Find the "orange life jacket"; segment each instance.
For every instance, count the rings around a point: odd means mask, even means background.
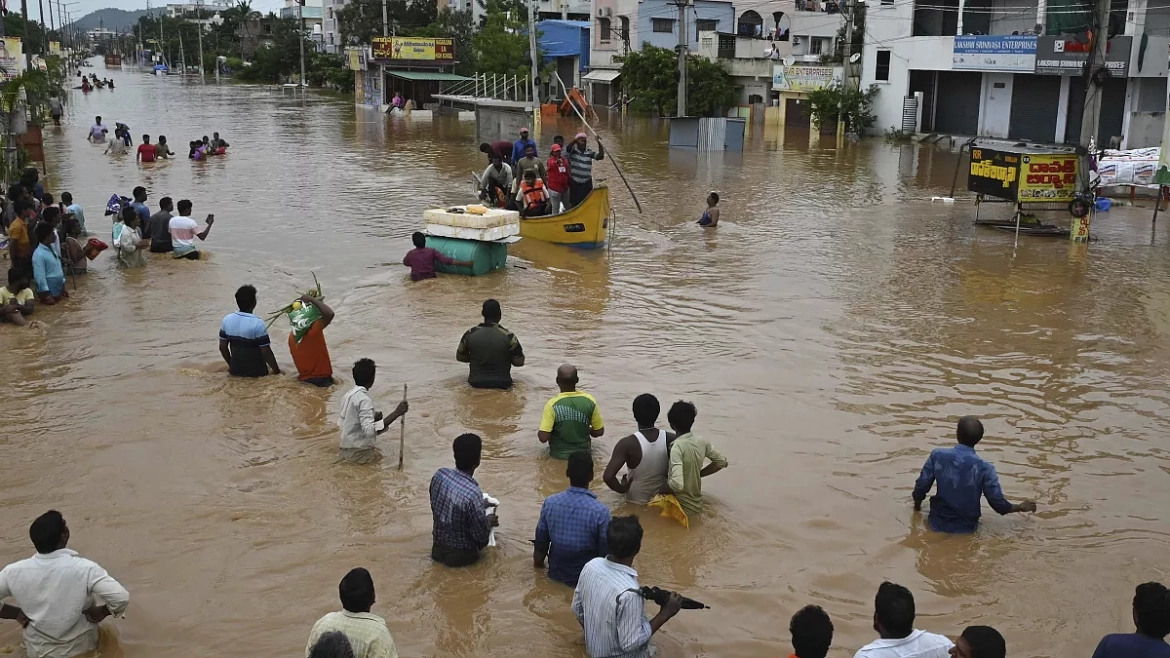
[[[522,182],[520,188],[524,198],[526,208],[530,210],[538,208],[548,199],[546,188],[542,180],[537,178],[535,184],[530,187],[527,182]]]

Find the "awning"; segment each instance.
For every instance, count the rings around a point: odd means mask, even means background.
[[[621,75],[621,70],[600,70],[592,70],[582,77],[583,81],[606,83],[610,83]]]
[[[413,71],[407,71],[387,70],[386,73],[390,76],[406,80],[417,81],[446,81],[453,82],[470,80],[470,78],[454,74],[441,72]]]

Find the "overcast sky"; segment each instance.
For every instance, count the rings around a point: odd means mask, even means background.
[[[104,8],[115,8],[130,11],[146,9],[146,0],[79,0],[77,4],[71,6],[66,9],[75,19]],[[252,7],[265,13],[283,6],[283,0],[251,0]],[[30,17],[38,18],[38,5],[34,2],[29,2]],[[151,0],[151,7],[158,7],[166,4],[166,0],[157,1]],[[211,0],[205,0],[205,4],[209,5],[213,4]],[[171,0],[172,4],[183,0]],[[235,4],[234,0],[231,4]]]

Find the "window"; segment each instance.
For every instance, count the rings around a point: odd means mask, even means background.
[[[662,18],[652,18],[652,32],[657,33],[674,33],[674,20]]]
[[[603,43],[609,43],[611,39],[611,20],[608,18],[599,18],[598,21],[599,26],[600,42]]]
[[[701,19],[696,21],[696,27],[698,32],[712,32],[717,31],[718,24],[718,20],[705,20]]]
[[[629,29],[629,17],[625,16],[619,16],[620,26],[620,32],[619,36],[624,43],[628,43],[630,38]]]
[[[878,50],[877,55],[875,71],[875,80],[889,82],[891,56],[891,51],[887,50]]]
[[[809,45],[808,54],[815,55],[820,55],[823,51],[823,39],[815,37],[811,37]]]

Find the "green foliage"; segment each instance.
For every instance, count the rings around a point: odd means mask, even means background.
[[[452,72],[462,75],[471,75],[478,72],[476,54],[474,44],[474,37],[476,33],[476,29],[471,10],[455,11],[450,10],[439,13],[438,20],[419,30],[414,31],[413,36],[428,37],[439,37],[452,38],[454,47],[456,63]]]
[[[322,87],[330,86],[335,87],[342,91],[353,91],[355,80],[354,72],[349,69],[344,57],[338,55],[323,53],[318,53],[312,59],[312,66],[307,71],[306,75],[309,84]]]
[[[863,48],[866,24],[866,5],[862,3],[855,3],[853,8],[854,14],[854,19],[851,48],[853,53],[861,53]],[[838,29],[835,40],[836,46],[834,50],[821,56],[820,60],[821,64],[839,64],[844,62],[844,46],[846,37],[845,33],[846,29],[844,24]]]
[[[474,54],[478,72],[522,76],[531,74],[531,56],[527,31],[527,12],[516,9],[516,0],[486,0],[487,13],[483,25],[472,39]]]
[[[820,89],[808,92],[808,97],[810,116],[814,124],[818,126],[835,125],[843,110],[845,127],[847,132],[861,133],[874,125],[876,117],[872,112],[873,101],[878,92],[878,86],[874,84],[864,91],[857,91],[834,84]]]
[[[382,0],[349,0],[344,7],[335,12],[342,44],[352,45],[363,44],[370,44],[372,39],[383,35]],[[387,0],[387,29],[392,34],[415,36],[432,36],[419,34],[419,30],[431,25],[436,12],[435,0]]]
[[[623,58],[622,77],[626,93],[634,98],[631,107],[637,111],[650,111],[662,116],[676,115],[678,83],[677,79],[678,59],[674,51],[645,44],[641,50],[630,53]],[[723,63],[696,56],[689,56],[687,62],[688,83],[687,88],[688,102],[687,115],[692,116],[717,116],[735,103],[735,89],[730,76]]]

